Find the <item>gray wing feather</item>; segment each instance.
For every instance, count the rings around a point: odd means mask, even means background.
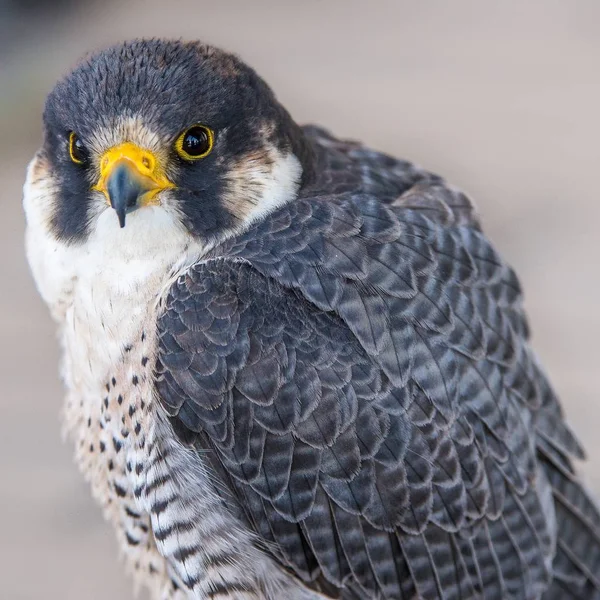
[[[551,455],[546,462],[567,469],[581,451],[562,420],[557,403],[526,342],[527,331],[518,282],[481,233],[473,209],[464,196],[419,173],[416,188],[392,177],[375,182],[390,193],[382,201],[368,193],[344,193],[300,199],[218,248],[174,284],[159,324],[161,347],[158,365],[158,391],[177,432],[189,443],[215,452],[202,454],[239,500],[239,511],[280,562],[309,584],[346,597],[391,598],[539,597],[549,583],[557,536],[548,482],[564,497],[581,530],[593,507],[577,486],[541,476],[535,430]],[[557,557],[567,566],[577,566],[582,589],[596,585],[587,563],[571,539],[559,540]]]

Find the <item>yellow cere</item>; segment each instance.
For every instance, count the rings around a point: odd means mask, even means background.
[[[107,150],[100,159],[100,177],[96,185],[92,189],[104,193],[108,201],[107,182],[117,165],[124,165],[130,170],[133,177],[142,183],[144,188],[148,190],[141,199],[141,205],[155,204],[154,198],[161,190],[176,187],[167,177],[155,155],[150,151],[130,142],[125,142]]]

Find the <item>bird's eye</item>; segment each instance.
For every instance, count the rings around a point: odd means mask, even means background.
[[[71,159],[74,163],[81,165],[86,165],[89,159],[89,154],[86,148],[82,142],[77,135],[73,132],[71,132],[69,138],[69,151]]]
[[[194,125],[183,132],[177,139],[175,143],[175,148],[179,156],[186,160],[191,161],[200,159],[205,157],[211,152],[214,141],[214,134],[212,130],[205,126],[201,125]]]

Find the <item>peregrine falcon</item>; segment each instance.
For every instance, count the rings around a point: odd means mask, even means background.
[[[112,47],[86,58],[49,93],[44,112],[44,142],[29,166],[24,192],[27,254],[38,288],[59,328],[66,399],[63,417],[75,447],[77,461],[105,515],[115,528],[124,561],[139,583],[159,599],[315,600],[319,598],[400,600],[417,599],[600,599],[600,513],[575,471],[583,450],[564,420],[560,404],[531,346],[518,277],[489,244],[471,200],[437,175],[354,142],[340,141],[318,127],[297,125],[263,80],[237,57],[198,42],[139,40]]]

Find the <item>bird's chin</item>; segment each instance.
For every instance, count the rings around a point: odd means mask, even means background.
[[[93,221],[87,245],[90,253],[110,254],[113,260],[145,260],[171,256],[174,261],[188,247],[193,244],[200,246],[199,242],[193,238],[182,223],[180,217],[176,211],[162,205],[147,205],[127,214],[125,227],[121,227],[116,211],[108,206],[102,209]]]

